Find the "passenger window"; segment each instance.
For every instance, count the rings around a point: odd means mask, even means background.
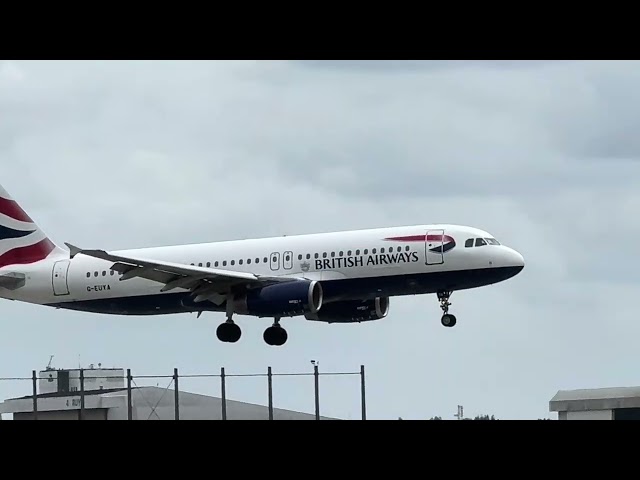
[[[476,247],[481,246],[487,245],[486,244],[485,240],[481,238],[477,238],[475,243]]]
[[[219,266],[219,262],[217,260],[214,265],[216,266],[214,267],[218,267]]]
[[[251,259],[247,259],[247,264],[251,264]]]
[[[360,249],[356,250],[356,256],[359,256],[360,254],[360,250],[358,250]]]
[[[352,251],[350,249],[347,253],[347,256],[351,257],[350,256],[352,255]]]
[[[472,238],[466,240],[465,245],[466,248],[473,247],[474,239]]]
[[[407,245],[405,248],[406,251],[410,251],[410,246]]]
[[[311,257],[311,255],[310,254],[306,254],[306,259],[310,259]]]
[[[241,265],[243,264],[243,260],[241,258],[239,261],[240,266]]]
[[[223,261],[223,266],[226,266],[227,265],[227,261],[225,261],[227,260]]]
[[[365,249],[364,251],[364,255],[367,255],[368,253],[368,249]]]

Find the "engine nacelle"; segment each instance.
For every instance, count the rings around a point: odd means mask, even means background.
[[[374,300],[370,300],[362,301],[358,300],[354,301],[342,301],[325,304],[319,312],[310,312],[305,314],[306,320],[318,321],[330,323],[352,323],[377,320],[383,319],[388,315],[389,309],[389,297],[379,297]]]
[[[245,294],[235,298],[233,302],[233,308],[236,313],[264,317],[277,317],[302,315],[307,313],[314,314],[319,311],[323,303],[323,291],[320,283],[316,281],[305,281],[301,280],[276,284],[249,291]]]

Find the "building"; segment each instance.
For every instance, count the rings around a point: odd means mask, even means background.
[[[640,387],[615,387],[613,388],[606,388],[571,390],[559,390],[550,402],[549,407],[551,412],[558,412],[558,420],[640,420]]]
[[[80,369],[64,370],[47,369],[39,373],[38,393],[36,398],[38,420],[79,420],[81,413],[86,420],[127,420],[129,413],[129,394],[126,384],[126,375],[123,369],[91,368],[81,370],[84,383],[84,394],[82,395]],[[175,390],[156,387],[131,387],[131,412],[133,420],[174,420],[176,411],[175,404]],[[181,420],[223,420],[223,402],[221,398],[179,391],[178,413]],[[267,406],[236,401],[227,399],[225,403],[225,412],[227,420],[269,420],[269,410]],[[34,399],[32,395],[9,399],[0,404],[0,414],[13,414],[13,420],[34,420]],[[273,420],[315,420],[315,414],[273,408]],[[319,417],[323,420],[334,420],[333,418]],[[84,409],[80,408],[84,398]]]

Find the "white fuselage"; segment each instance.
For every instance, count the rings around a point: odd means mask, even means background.
[[[508,247],[498,244],[489,233],[475,228],[451,225],[418,225],[413,226],[242,240],[119,251],[110,254],[227,271],[251,273],[260,276],[288,276],[320,281],[324,290],[324,303],[349,299],[370,299],[378,297],[431,293],[467,289],[499,282],[516,275],[524,265],[523,256]],[[163,292],[158,282],[142,278],[121,279],[121,275],[111,269],[114,262],[82,255],[71,258],[68,253],[54,252],[49,258],[26,265],[11,265],[0,269],[0,274],[14,272],[26,275],[23,287],[12,290],[0,288],[0,296],[9,299],[64,308],[116,314],[156,314],[223,309],[219,303],[209,302],[204,305],[193,305],[183,300],[189,291],[180,288]],[[429,250],[443,244],[428,239],[431,233],[444,235],[453,242],[444,241],[444,248],[435,252]],[[475,246],[476,238],[484,239],[484,245]],[[473,247],[464,246],[468,239],[473,239]]]

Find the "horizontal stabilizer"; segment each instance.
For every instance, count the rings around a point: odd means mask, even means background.
[[[0,275],[0,288],[4,288],[10,290],[15,290],[24,286],[26,281],[26,277],[24,273],[12,272],[8,272]]]

